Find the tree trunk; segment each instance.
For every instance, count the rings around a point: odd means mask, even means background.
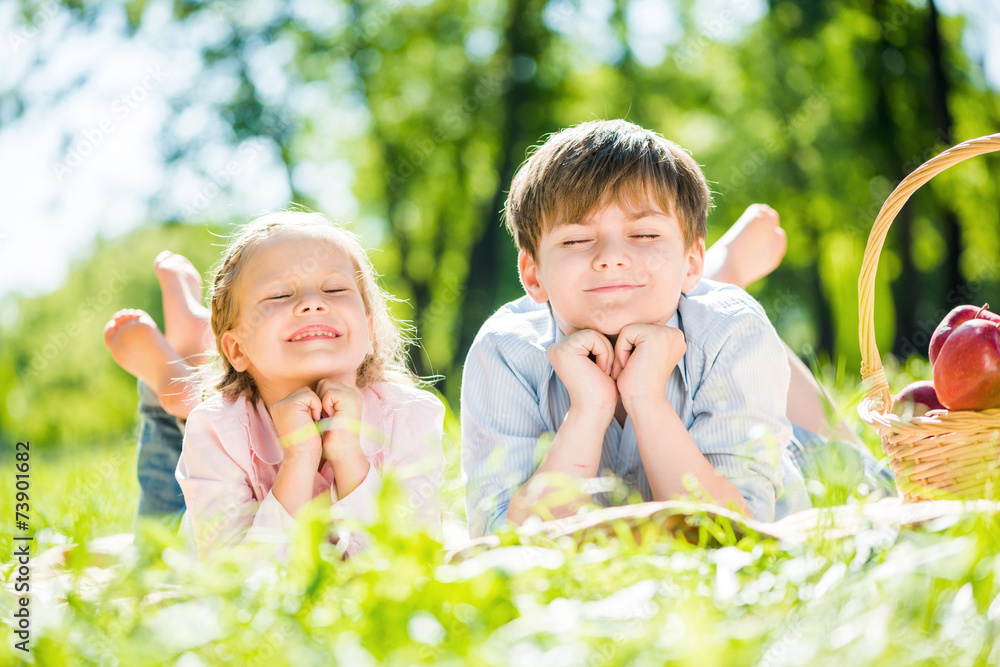
[[[512,3],[505,32],[505,42],[510,45],[510,55],[504,87],[503,106],[498,126],[500,134],[500,149],[496,171],[499,181],[480,236],[473,246],[470,255],[470,267],[460,309],[458,345],[454,357],[459,364],[463,363],[466,355],[479,328],[500,304],[501,276],[516,271],[514,243],[502,227],[500,212],[504,205],[511,181],[523,150],[528,124],[538,122],[538,118],[530,119],[524,111],[525,106],[532,100],[535,83],[513,75],[513,61],[518,56],[525,56],[538,63],[542,40],[532,37],[526,30],[529,0],[519,0]]]
[[[895,310],[895,337],[893,345],[893,353],[902,356],[917,329],[917,314],[918,298],[922,290],[921,277],[912,259],[912,216],[910,207],[904,207],[893,221],[892,230],[896,238],[892,247],[897,253],[901,266],[901,271],[892,285],[892,291]],[[885,174],[897,184],[905,176],[904,169],[905,160],[899,151],[896,128],[886,90],[888,83],[882,58],[887,49],[893,48],[886,39],[885,32],[880,32],[881,37],[876,44],[877,51],[869,61],[873,69],[871,78],[874,89],[874,121],[873,134],[885,151]],[[874,15],[882,25],[896,25],[889,21],[885,3],[880,0],[873,2]],[[895,28],[904,29],[903,25]]]
[[[949,146],[954,144],[952,116],[948,104],[949,84],[944,61],[943,46],[940,31],[940,17],[934,1],[930,0],[929,5],[927,39],[927,50],[930,62],[930,74],[929,89],[932,120],[942,141]],[[968,284],[960,271],[960,261],[963,245],[962,232],[957,216],[952,208],[943,200],[940,204],[942,211],[942,232],[945,243],[945,252],[942,281],[946,292],[953,289],[958,294],[968,294]]]

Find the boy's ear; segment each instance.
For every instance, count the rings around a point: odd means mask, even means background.
[[[686,265],[685,274],[682,281],[681,292],[686,293],[694,289],[700,281],[704,270],[705,258],[705,239],[701,238],[691,245],[687,252]]]
[[[232,332],[227,331],[222,336],[220,341],[224,353],[229,362],[237,372],[244,372],[250,365],[250,361],[245,353],[241,343],[237,339]]]
[[[532,299],[538,303],[545,303],[548,299],[547,293],[544,287],[539,280],[537,274],[537,265],[533,257],[527,251],[523,249],[519,251],[518,263],[520,278],[522,284],[526,292]]]

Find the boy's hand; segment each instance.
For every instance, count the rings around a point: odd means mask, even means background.
[[[322,447],[325,458],[331,461],[337,460],[346,455],[361,453],[360,436],[362,409],[362,400],[360,392],[356,388],[328,379],[319,380],[316,391],[322,406],[322,414],[328,418],[319,423],[322,434]]]
[[[570,334],[548,348],[548,357],[557,375],[566,387],[570,395],[571,407],[579,409],[595,410],[607,413],[609,422],[614,413],[618,398],[618,388],[611,377],[613,349],[609,340],[599,332],[587,329]]]
[[[630,404],[647,399],[663,399],[667,380],[686,350],[683,332],[676,328],[665,325],[649,324],[631,324],[622,328],[615,347],[611,377],[615,379],[623,404],[628,412]]]
[[[280,437],[286,458],[303,458],[312,462],[313,467],[318,467],[322,451],[322,443],[315,422],[320,419],[323,407],[319,396],[307,386],[296,390],[283,399],[275,403],[270,409],[271,416]]]

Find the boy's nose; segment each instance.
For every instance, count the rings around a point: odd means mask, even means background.
[[[627,250],[619,242],[612,240],[596,243],[596,251],[593,264],[595,269],[600,270],[604,270],[612,267],[619,268],[627,268],[631,265]]]

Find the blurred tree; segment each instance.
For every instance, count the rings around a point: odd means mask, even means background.
[[[169,196],[171,182],[181,169],[201,169],[208,143],[263,141],[281,158],[292,200],[312,208],[333,208],[379,250],[372,255],[390,290],[404,300],[397,314],[416,323],[423,344],[412,360],[419,373],[444,373],[443,392],[456,403],[464,355],[479,326],[496,307],[520,294],[513,244],[501,226],[500,213],[512,175],[531,145],[548,132],[592,118],[627,117],[690,148],[714,185],[717,207],[710,220],[710,238],[716,238],[754,200],[776,206],[789,235],[789,256],[773,276],[751,287],[792,349],[845,360],[852,369],[858,365],[857,279],[865,241],[880,206],[896,182],[949,143],[997,131],[1000,100],[961,48],[964,18],[940,16],[935,5],[902,0],[770,1],[761,5],[655,0],[586,3],[567,0],[385,2],[261,3],[252,10],[228,3],[135,1],[119,6],[75,2],[62,7],[78,26],[92,24],[104,12],[121,12],[134,33],[155,22],[165,49],[195,43],[203,67],[175,101],[175,116],[164,126],[163,139],[172,170],[159,204],[163,220],[178,220],[186,214]],[[901,215],[880,258],[876,323],[881,351],[925,354],[927,330],[954,303],[995,299],[1000,291],[996,226],[998,190],[994,162],[981,161],[939,176]],[[4,335],[19,337],[1,367],[22,372],[38,339],[23,338],[65,310],[22,302],[20,324]],[[20,81],[0,95],[1,118],[10,122],[25,110]],[[180,127],[176,121],[194,107],[215,115],[200,134]],[[68,373],[33,391],[80,391],[89,381]],[[137,295],[114,306],[151,303],[154,297]],[[39,9],[22,1],[26,21]]]
[[[99,240],[93,255],[72,268],[65,285],[51,294],[17,301],[16,316],[0,333],[0,403],[7,408],[0,412],[0,443],[10,445],[18,440],[33,440],[41,449],[61,443],[79,444],[107,440],[109,434],[118,434],[133,427],[138,399],[135,379],[117,366],[103,345],[103,328],[115,311],[127,306],[146,310],[163,330],[162,301],[158,282],[153,270],[153,260],[164,248],[187,255],[198,268],[206,269],[216,260],[220,231],[192,225],[171,224],[152,227],[144,227],[116,240]]]

